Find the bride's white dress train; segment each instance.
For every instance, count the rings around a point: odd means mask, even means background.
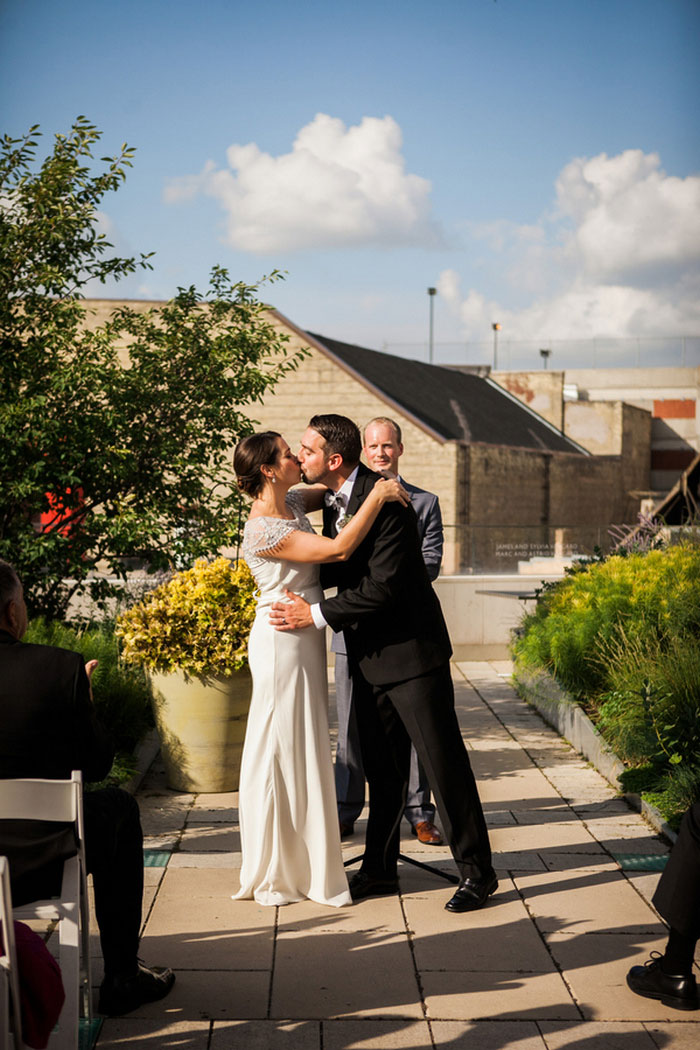
[[[261,551],[270,550],[293,528],[314,532],[303,512],[301,493],[289,492],[287,499],[295,521],[266,517],[252,518],[245,526],[242,551],[261,591],[249,642],[249,661],[253,679],[253,691],[241,766],[239,808],[242,851],[241,886],[234,899],[254,899],[263,905],[280,905],[306,899],[337,907],[352,903],[342,860],[328,725],[325,633],[314,628],[278,633],[268,623],[270,604],[283,597],[285,586],[313,603],[322,597],[317,566],[259,557]]]

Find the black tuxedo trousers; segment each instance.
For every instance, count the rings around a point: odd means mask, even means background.
[[[652,900],[658,911],[674,930],[686,937],[698,939],[700,935],[700,802],[693,805],[684,815],[677,838]]]
[[[490,875],[492,868],[489,839],[477,788],[454,708],[454,691],[448,663],[419,676],[388,685],[374,686],[367,682],[357,667],[352,676],[364,768],[369,785],[370,805],[362,870],[376,877],[395,878],[399,850],[400,824],[405,806],[410,766],[410,749],[413,742],[431,786],[444,831],[461,878],[482,878]]]

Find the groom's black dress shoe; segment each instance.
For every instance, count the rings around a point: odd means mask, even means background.
[[[641,996],[659,1000],[665,1005],[680,1010],[697,1010],[700,1006],[695,978],[693,974],[676,976],[668,975],[662,970],[662,961],[658,953],[652,953],[652,957],[645,965],[632,967],[627,975],[627,984],[632,991]]]
[[[494,893],[498,885],[497,876],[493,873],[489,877],[481,880],[469,878],[464,879],[453,896],[445,905],[446,910],[457,912],[476,910],[482,907],[486,902],[489,896]]]
[[[377,878],[360,871],[349,880],[349,889],[353,901],[361,900],[369,897],[391,895],[398,893],[398,879]]]

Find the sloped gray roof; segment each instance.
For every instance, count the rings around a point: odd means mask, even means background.
[[[588,454],[585,450],[489,378],[462,372],[352,345],[309,332],[313,338],[353,371],[445,439],[553,451]]]

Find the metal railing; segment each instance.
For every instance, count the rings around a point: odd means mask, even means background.
[[[700,336],[678,336],[578,339],[558,339],[520,340],[499,336],[496,353],[493,341],[433,342],[433,363],[439,365],[458,365],[481,366],[501,371],[549,369],[554,370],[597,368],[688,367],[700,366]],[[426,362],[430,361],[430,348],[428,340],[411,343],[385,342],[380,349],[386,353]]]

